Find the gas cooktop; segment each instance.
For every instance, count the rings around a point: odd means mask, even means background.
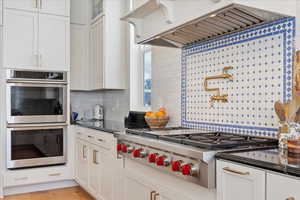
[[[224,149],[237,147],[248,146],[259,146],[277,144],[277,140],[273,139],[256,137],[244,135],[240,135],[221,132],[213,132],[209,133],[187,134],[179,135],[165,136],[161,136],[160,139],[172,142],[198,147],[210,149]]]
[[[234,134],[230,133],[201,130],[191,129],[179,127],[172,127],[174,128],[156,129],[127,129],[125,134],[118,135],[118,140],[117,149],[118,153],[123,155],[126,159],[130,159],[181,178],[186,181],[192,182],[208,188],[215,188],[215,161],[214,157],[216,153],[235,150],[258,149],[264,149],[273,148],[277,143],[276,139],[263,138],[252,136]]]
[[[170,127],[172,128],[156,129],[126,129],[127,134],[139,135],[140,136],[167,141],[169,142],[182,144],[191,146],[196,147],[214,150],[223,149],[228,149],[237,147],[254,146],[258,147],[268,145],[277,145],[278,141],[276,139],[268,138],[264,138],[246,135],[235,134],[231,133],[221,132],[217,132],[201,130],[191,129],[179,127]]]

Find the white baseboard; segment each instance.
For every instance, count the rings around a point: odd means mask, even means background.
[[[4,188],[4,196],[19,194],[34,192],[49,190],[64,188],[73,187],[79,185],[73,180],[68,180],[64,181],[54,182],[46,183],[42,183],[30,185],[21,186],[11,187]]]

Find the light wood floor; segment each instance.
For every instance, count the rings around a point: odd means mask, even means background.
[[[73,187],[71,188],[61,189],[45,191],[40,192],[30,193],[18,195],[8,196],[3,199],[6,200],[94,200],[93,198],[82,189],[79,187]]]

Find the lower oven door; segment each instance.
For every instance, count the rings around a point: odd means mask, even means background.
[[[32,127],[27,127],[7,128],[7,168],[10,169],[22,168],[40,166],[54,165],[58,164],[62,164],[66,163],[66,150],[67,138],[66,136],[67,132],[66,126],[30,126]]]

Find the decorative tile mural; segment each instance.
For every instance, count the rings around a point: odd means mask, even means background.
[[[249,134],[262,136],[275,137],[278,129],[278,120],[274,110],[274,102],[278,100],[287,102],[292,96],[292,85],[293,63],[295,28],[295,18],[284,19],[220,38],[184,47],[182,53],[182,126],[217,131],[225,131],[234,133]],[[221,94],[228,94],[228,103],[215,102],[212,108],[210,104],[210,97],[217,92],[208,92],[204,90],[204,81],[205,77],[223,74],[222,69],[227,66],[231,66],[234,68],[227,72],[233,75],[233,82],[226,79],[210,80],[208,84],[210,88],[220,88]]]

